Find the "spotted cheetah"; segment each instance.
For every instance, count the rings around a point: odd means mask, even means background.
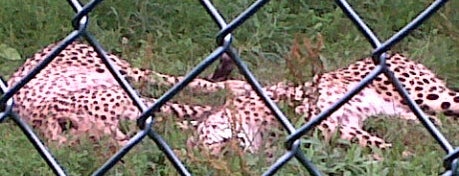
[[[191,140],[190,145],[202,145],[215,154],[220,153],[224,144],[233,139],[239,141],[241,147],[248,152],[255,152],[264,147],[271,145],[278,136],[275,129],[280,127],[279,123],[254,91],[250,91],[235,96],[233,99],[228,100],[224,106],[197,125],[198,140]],[[335,132],[339,132],[341,138],[356,142],[363,146],[371,145],[381,148],[391,147],[390,143],[362,129],[363,123],[368,117],[382,114],[399,117],[408,120],[418,120],[411,111],[386,76],[381,74],[360,92],[324,121],[318,127],[325,139],[330,139]],[[376,67],[371,58],[364,58],[346,67],[314,76],[312,81],[307,82],[302,85],[295,86],[284,83],[265,87],[264,90],[274,102],[286,101],[290,106],[294,107],[296,113],[307,121],[314,117],[329,107],[357,84]],[[433,72],[423,65],[412,60],[400,54],[387,55],[387,65],[406,89],[411,97],[431,119],[435,123],[440,124],[439,120],[434,117],[439,113],[443,113],[447,116],[457,117],[459,113],[457,103],[459,103],[459,94],[453,90],[447,88],[445,82],[437,77]],[[238,87],[248,87],[241,80]],[[245,92],[240,90],[235,92]]]
[[[121,145],[129,138],[119,130],[119,121],[126,119],[134,120],[140,115],[140,111],[134,106],[133,102],[124,91],[105,66],[92,46],[78,42],[73,42],[60,52],[54,60],[13,96],[15,102],[14,111],[42,133],[46,139],[63,143],[68,139],[61,134],[68,131],[71,135],[89,134],[93,138],[97,139],[106,134],[113,136]],[[154,84],[174,85],[184,77],[176,77],[158,73],[150,70],[131,67],[128,62],[112,54],[107,54],[109,58],[119,70],[122,75],[132,81],[144,81]],[[10,78],[8,83],[11,87],[17,83],[47,56],[57,44],[52,44],[30,57]],[[210,110],[210,106],[192,106],[181,104],[167,103],[159,110],[164,113],[175,114],[181,117],[199,116]],[[190,83],[189,87],[212,90],[221,89],[222,85],[213,83],[202,79],[197,79]],[[148,98],[142,98],[143,102],[150,106],[156,99]]]

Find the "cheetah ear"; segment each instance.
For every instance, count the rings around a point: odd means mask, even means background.
[[[208,77],[208,80],[214,82],[224,81],[229,79],[230,75],[234,68],[234,64],[232,59],[227,53],[223,53],[220,59],[220,62],[218,66],[213,73],[213,74]]]

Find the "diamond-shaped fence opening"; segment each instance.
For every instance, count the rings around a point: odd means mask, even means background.
[[[259,0],[255,2],[231,21],[227,22],[210,0],[200,0],[201,4],[220,29],[216,36],[217,46],[210,55],[203,60],[180,82],[172,87],[157,100],[152,106],[148,107],[142,102],[134,90],[114,67],[112,62],[94,36],[87,30],[89,17],[87,16],[102,0],[94,0],[84,5],[75,0],[68,0],[70,5],[76,13],[72,21],[74,29],[67,37],[62,40],[42,62],[20,81],[15,85],[6,86],[2,79],[0,86],[3,93],[0,102],[3,111],[0,115],[0,123],[8,116],[17,124],[56,175],[68,175],[65,171],[32,130],[12,109],[14,103],[11,97],[34,77],[40,70],[44,68],[68,45],[78,38],[85,38],[89,44],[93,46],[111,73],[124,90],[143,113],[138,118],[137,124],[139,129],[135,136],[92,175],[102,175],[112,168],[126,154],[145,137],[151,138],[167,157],[180,175],[191,175],[191,173],[174,153],[169,145],[151,128],[155,120],[154,112],[173,97],[225,52],[229,54],[245,78],[286,130],[289,135],[286,140],[286,151],[263,175],[273,175],[294,157],[313,175],[321,175],[319,170],[315,166],[300,150],[300,137],[315,127],[360,91],[378,75],[383,74],[389,78],[395,86],[397,90],[407,103],[410,108],[433,137],[447,154],[444,159],[445,175],[457,175],[457,158],[459,154],[419,108],[409,96],[398,80],[385,64],[384,52],[408,35],[411,31],[419,26],[447,2],[444,0],[438,0],[434,2],[407,25],[386,41],[381,42],[378,38],[345,0],[338,0],[337,4],[367,39],[373,47],[373,61],[377,65],[374,70],[363,79],[360,83],[337,102],[298,129],[295,129],[275,103],[268,97],[255,77],[232,47],[233,36],[231,33],[257,12],[262,7],[270,1],[266,0]]]

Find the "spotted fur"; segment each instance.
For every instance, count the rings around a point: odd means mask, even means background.
[[[73,43],[63,51],[43,70],[14,96],[16,105],[13,109],[22,116],[49,139],[65,143],[66,139],[61,134],[64,130],[74,134],[92,134],[97,138],[105,134],[111,135],[118,141],[125,141],[128,137],[119,130],[119,121],[125,119],[134,120],[140,113],[99,59],[92,47],[79,43]],[[210,92],[226,88],[232,93],[225,105],[219,108],[213,108],[209,106],[193,106],[169,103],[161,108],[160,112],[176,114],[180,117],[200,119],[194,126],[198,134],[197,140],[189,143],[203,145],[215,153],[221,152],[221,148],[230,140],[237,140],[246,151],[255,152],[274,143],[278,135],[279,123],[258,96],[244,80],[230,80],[214,83],[199,79],[190,83],[190,87]],[[392,146],[382,139],[363,130],[363,122],[370,116],[381,114],[396,116],[408,120],[417,120],[393,86],[384,75],[380,75],[358,94],[318,126],[325,138],[329,139],[335,132],[339,132],[341,138],[357,142],[363,146],[373,145],[383,149]],[[314,76],[312,81],[297,86],[282,82],[263,88],[269,97],[278,103],[283,102],[294,108],[296,113],[307,121],[314,117],[342,97],[345,93],[358,84],[374,67],[370,58],[364,58],[344,68]],[[440,112],[448,116],[458,116],[459,112],[458,106],[459,96],[455,91],[447,88],[445,83],[426,67],[399,54],[394,54],[387,58],[387,64],[415,101],[436,123],[440,122],[433,116]],[[132,68],[126,61],[113,55],[108,55],[123,75],[134,81],[146,81],[150,83],[170,85],[174,84],[184,78],[166,75],[143,69]],[[50,45],[27,60],[9,80],[9,85],[15,84],[43,59],[51,50],[54,45]],[[156,100],[143,97],[144,102],[150,105]]]
[[[250,152],[254,152],[279,140],[275,129],[281,129],[280,125],[271,112],[254,92],[239,94],[229,101],[221,108],[212,114],[204,121],[198,125],[198,140],[192,141],[193,145],[199,144],[209,148],[212,153],[218,154],[229,140],[237,140],[243,149]],[[377,136],[363,130],[363,123],[368,117],[382,114],[399,117],[408,120],[418,120],[386,77],[383,73],[365,87],[365,88],[319,125],[318,128],[326,139],[330,139],[334,133],[339,132],[341,138],[357,142],[363,146],[375,146],[381,148],[389,148],[391,144]],[[308,121],[329,107],[355,86],[375,68],[371,58],[364,58],[344,68],[317,75],[311,81],[299,86],[294,86],[283,83],[277,85],[265,87],[266,93],[276,102],[285,101],[295,109],[296,114]],[[447,88],[445,82],[437,77],[434,73],[423,65],[399,54],[394,54],[387,57],[387,65],[404,86],[413,100],[429,115],[434,123],[441,124],[435,116],[439,113],[443,113],[448,116],[458,117],[459,112],[459,93]],[[240,82],[239,88],[244,86]]]
[[[64,143],[68,139],[61,133],[68,132],[72,135],[86,134],[96,139],[104,135],[110,135],[122,144],[129,138],[119,130],[119,121],[127,119],[133,120],[139,116],[140,112],[133,103],[105,66],[92,47],[82,43],[74,42],[68,46],[46,67],[42,70],[28,83],[13,96],[15,103],[14,110],[35,128],[39,130],[47,139]],[[144,81],[154,84],[174,85],[183,78],[158,73],[150,70],[134,68],[126,61],[112,54],[107,55],[122,75],[132,81]],[[53,44],[48,46],[28,59],[10,78],[8,82],[10,86],[15,84],[27,74],[49,54],[55,45]],[[175,114],[180,117],[201,116],[212,108],[208,106],[191,106],[182,104],[168,103],[161,107],[161,113]],[[212,90],[219,89],[219,85],[197,78],[189,87]],[[151,105],[156,99],[143,98],[144,103]]]

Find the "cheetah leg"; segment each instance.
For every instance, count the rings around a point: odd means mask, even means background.
[[[196,78],[188,84],[187,87],[198,90],[206,92],[215,92],[219,90],[221,90],[225,88],[224,84],[220,82],[211,82],[203,79],[197,78]],[[153,78],[151,79],[156,80],[161,80],[159,81],[153,81],[153,84],[157,84],[165,86],[172,86],[184,80],[185,77],[181,76],[172,76],[164,74],[154,72],[152,76]]]
[[[332,115],[332,119],[336,119],[337,123],[339,124],[338,129],[340,133],[340,138],[351,141],[357,140],[360,145],[365,147],[368,146],[375,146],[382,149],[391,147],[392,145],[381,138],[373,135],[362,129],[363,123],[368,117],[367,114],[362,114],[362,112],[358,110],[358,108],[356,105],[355,99],[351,99],[350,101],[340,108],[341,109],[340,113]]]
[[[337,130],[340,134],[340,138],[351,141],[356,141],[362,146],[366,146],[373,145],[380,148],[386,148],[391,147],[391,144],[386,142],[382,139],[367,132],[362,129],[363,121],[367,118],[366,114],[362,114],[356,106],[359,103],[353,102],[356,100],[352,98],[349,102],[345,104],[336,111],[329,117],[318,126],[322,133],[326,141],[329,141],[334,134],[335,134]],[[322,101],[318,103],[318,107],[325,107],[329,105],[325,104],[321,104]],[[318,112],[323,110],[318,109]],[[316,111],[314,114],[318,114]]]
[[[120,133],[111,133],[115,130],[109,128],[114,126],[111,122],[107,122],[92,118],[87,118],[90,117],[82,108],[78,108],[78,106],[73,107],[76,113],[70,113],[61,111],[57,112],[52,109],[60,105],[58,101],[48,101],[50,102],[45,102],[46,106],[41,107],[42,112],[48,114],[48,118],[45,119],[45,125],[37,127],[44,133],[45,140],[46,139],[49,141],[56,141],[59,146],[64,144],[70,142],[70,144],[78,143],[79,139],[82,135],[88,135],[88,137],[94,141],[100,140],[103,135],[110,135],[115,134],[117,141],[120,137],[117,136]],[[126,138],[124,135],[122,138]],[[70,139],[67,137],[71,137]]]
[[[197,120],[211,113],[212,108],[211,106],[191,105],[183,104],[171,103],[167,103],[162,106],[160,111],[163,113],[169,114],[173,114],[180,118],[192,120]]]
[[[193,90],[202,92],[209,93],[215,92],[223,90],[227,90],[234,95],[244,95],[252,91],[250,84],[243,80],[221,80],[218,82],[213,82],[198,78],[196,78],[188,84],[186,88],[190,88]],[[167,86],[172,86],[178,83],[185,78],[181,76],[172,76],[158,73],[154,73],[153,79],[158,80],[162,80],[155,84]]]
[[[339,128],[340,134],[342,139],[348,140],[350,141],[357,140],[360,145],[364,147],[369,146],[375,146],[382,149],[388,148],[392,147],[392,144],[388,143],[384,140],[376,136],[372,135],[364,130],[358,127],[351,126],[347,125],[340,125]]]
[[[375,146],[379,148],[386,148],[391,147],[391,144],[378,137],[371,134],[367,132],[361,128],[362,122],[366,118],[361,116],[357,112],[357,114],[350,110],[351,106],[350,107],[348,103],[335,112],[329,117],[320,124],[317,128],[321,131],[323,136],[326,141],[330,141],[330,140],[338,130],[340,134],[340,138],[351,141],[357,141],[360,145],[365,147],[371,145]]]
[[[58,144],[61,145],[67,142],[69,140],[63,135],[62,134],[63,130],[59,127],[59,123],[56,120],[48,119],[45,121],[46,125],[45,127],[42,127],[43,134],[45,139],[51,140],[53,141],[57,141]]]
[[[417,116],[413,115],[415,114],[411,112],[405,112],[407,113],[403,113],[398,116],[402,119],[404,119],[409,121],[413,121],[417,123],[421,123],[420,122],[417,117]],[[441,126],[442,124],[442,122],[436,117],[432,115],[428,115],[426,114],[428,118],[433,124],[437,126]]]
[[[166,102],[160,109],[159,113],[166,115],[174,115],[180,119],[177,121],[177,125],[182,129],[193,129],[197,127],[198,123],[204,120],[204,118],[210,114],[211,114],[213,108],[210,106],[192,105],[173,103],[175,102]],[[143,100],[147,105],[148,106],[152,106],[155,101],[156,103],[156,99],[150,98],[143,98]],[[134,117],[130,120],[136,120],[137,117]]]
[[[68,118],[60,118],[59,113],[54,113],[52,109],[54,108],[54,101],[50,101],[52,102],[44,102],[42,103],[46,106],[33,107],[29,107],[35,109],[40,112],[41,110],[42,114],[43,115],[29,117],[32,118],[28,121],[32,121],[32,127],[39,130],[43,135],[44,138],[48,141],[56,141],[60,146],[68,141],[67,137],[66,137],[62,134],[66,127],[70,127],[71,126],[67,124],[69,120]]]
[[[317,127],[321,132],[322,136],[324,137],[325,141],[330,141],[334,134],[335,134],[336,130],[338,127],[338,123],[332,120],[325,120],[318,126]]]

